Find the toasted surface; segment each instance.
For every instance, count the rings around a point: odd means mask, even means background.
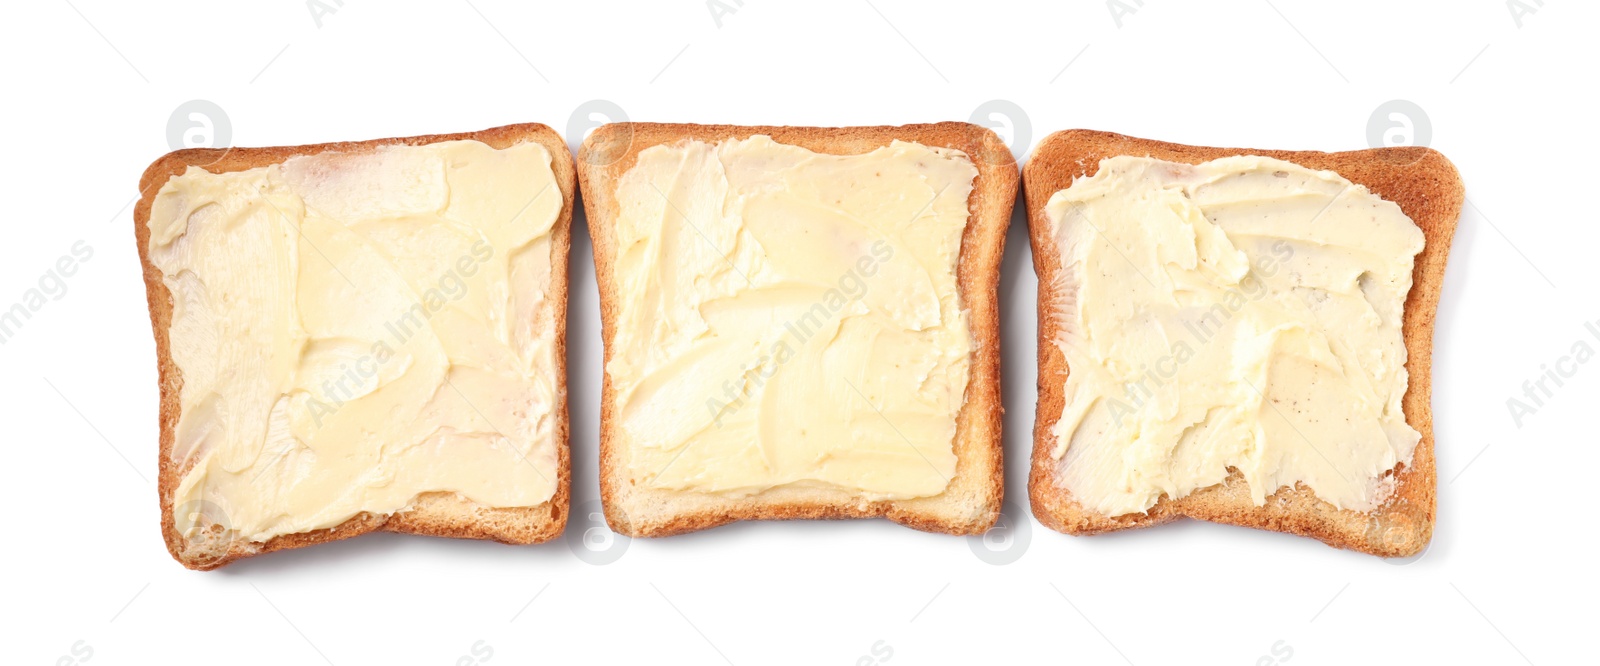
[[[1435,518],[1436,476],[1431,407],[1431,354],[1435,316],[1450,246],[1464,200],[1463,187],[1456,169],[1440,152],[1421,147],[1380,148],[1336,153],[1199,147],[1135,138],[1107,132],[1072,130],[1054,133],[1036,146],[1025,170],[1025,190],[1034,266],[1039,279],[1039,388],[1029,489],[1034,514],[1046,527],[1070,534],[1087,535],[1164,523],[1185,517],[1309,536],[1334,546],[1387,557],[1401,557],[1419,554],[1430,540]],[[1176,500],[1163,496],[1148,512],[1111,517],[1088,510],[1057,482],[1059,461],[1051,456],[1056,441],[1051,431],[1063,413],[1065,381],[1069,369],[1061,351],[1054,343],[1059,326],[1044,314],[1064,294],[1053,293],[1062,253],[1055,245],[1045,210],[1050,197],[1079,178],[1095,175],[1102,159],[1121,155],[1142,156],[1191,165],[1234,155],[1258,155],[1289,161],[1311,169],[1332,171],[1395,204],[1422,229],[1427,243],[1413,266],[1413,285],[1405,301],[1402,331],[1407,352],[1409,384],[1402,401],[1406,421],[1422,435],[1410,464],[1397,466],[1395,491],[1385,503],[1369,513],[1335,508],[1302,485],[1281,488],[1258,507],[1238,471],[1232,470],[1227,480]]]
[[[155,338],[161,395],[158,493],[160,498],[162,530],[169,552],[185,567],[204,571],[216,568],[243,557],[332,541],[380,530],[434,536],[487,539],[513,544],[539,543],[559,536],[566,523],[569,500],[569,427],[566,403],[566,368],[565,339],[571,218],[575,188],[575,174],[567,145],[553,130],[542,124],[517,124],[473,132],[295,146],[255,148],[183,149],[164,155],[147,168],[140,180],[141,197],[134,210],[135,231]],[[551,230],[552,254],[550,298],[555,362],[555,436],[558,475],[555,493],[547,503],[535,507],[497,508],[482,505],[453,493],[434,492],[420,495],[409,510],[386,516],[363,513],[329,529],[277,536],[261,543],[213,540],[195,543],[184,537],[175,520],[173,501],[175,488],[192,465],[182,466],[170,458],[181,408],[179,398],[184,376],[171,357],[169,334],[173,316],[173,302],[160,270],[153,266],[148,255],[151,206],[163,183],[195,166],[214,173],[237,172],[279,163],[293,157],[331,151],[357,153],[389,145],[418,145],[472,139],[498,149],[532,141],[543,146],[552,154],[552,168],[563,197],[562,208]]]
[[[633,123],[608,124],[592,132],[579,151],[578,167],[593,244],[600,298],[606,362],[610,362],[619,306],[614,283],[615,245],[613,227],[620,214],[616,183],[636,162],[639,152],[652,146],[688,140],[717,141],[767,134],[775,141],[820,153],[849,155],[865,153],[899,140],[962,150],[979,170],[968,202],[969,218],[962,238],[957,279],[963,305],[969,309],[969,328],[974,340],[966,399],[956,419],[956,475],[941,495],[907,500],[871,501],[837,489],[781,486],[743,498],[645,488],[630,483],[613,408],[614,389],[606,373],[601,396],[601,494],[607,521],[616,532],[632,536],[662,536],[709,528],[739,520],[883,517],[920,530],[958,534],[982,533],[996,521],[1001,504],[1002,483],[997,291],[1004,238],[1019,181],[1013,155],[992,131],[971,124],[951,122],[921,125],[836,128]]]

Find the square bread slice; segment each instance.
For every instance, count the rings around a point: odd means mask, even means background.
[[[1435,315],[1449,250],[1464,198],[1462,183],[1454,166],[1438,152],[1424,147],[1395,147],[1335,153],[1198,147],[1134,138],[1106,132],[1074,130],[1055,133],[1036,146],[1024,175],[1034,265],[1039,281],[1039,392],[1029,488],[1034,514],[1046,527],[1069,534],[1087,535],[1165,523],[1183,517],[1310,536],[1332,545],[1391,558],[1420,554],[1430,539],[1435,518],[1436,471],[1430,399],[1431,353]],[[1057,242],[1047,210],[1053,196],[1105,168],[1102,161],[1120,156],[1145,157],[1192,166],[1234,156],[1257,156],[1286,161],[1314,171],[1330,171],[1395,205],[1421,229],[1424,244],[1414,263],[1400,327],[1409,382],[1400,401],[1405,421],[1418,435],[1409,465],[1402,461],[1375,480],[1374,502],[1363,510],[1337,508],[1302,483],[1255,490],[1266,498],[1260,505],[1239,469],[1231,464],[1216,472],[1221,481],[1175,498],[1163,491],[1147,511],[1107,516],[1076,498],[1063,481],[1067,457],[1056,458],[1056,426],[1066,408],[1067,359],[1059,343],[1069,318],[1052,314],[1061,311],[1078,312],[1076,287],[1063,272],[1064,249]],[[1343,189],[1323,206],[1324,210],[1345,193]],[[1263,408],[1262,424],[1274,417]]]
[[[384,531],[529,544],[558,537],[567,522],[569,487],[565,354],[568,261],[575,172],[564,140],[543,124],[518,124],[476,132],[283,147],[178,150],[155,161],[142,175],[134,225],[157,349],[160,386],[159,492],[163,537],[173,557],[190,569],[210,570],[243,557]]]
[[[601,126],[584,141],[578,160],[600,289],[606,367],[601,401],[601,495],[611,529],[630,536],[665,536],[746,520],[885,517],[916,529],[955,534],[982,533],[998,519],[1002,489],[997,289],[1004,239],[1019,180],[1013,156],[993,131],[966,123],[840,128],[626,123]]]

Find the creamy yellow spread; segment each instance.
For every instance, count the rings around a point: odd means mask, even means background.
[[[356,153],[324,152],[245,171],[215,174],[193,167],[164,184],[153,202],[148,253],[173,298],[169,351],[183,378],[172,460],[181,467],[193,463],[176,487],[174,506],[205,501],[221,513],[236,538],[253,541],[334,526],[362,512],[385,515],[406,510],[421,493],[449,492],[490,507],[535,507],[553,497],[557,475],[555,341],[549,304],[553,250],[551,231],[563,204],[546,148],[531,142],[499,150],[474,140],[391,147]]]
[[[1223,158],[1195,166],[1124,155],[1102,161],[1097,173],[1053,194],[1046,210],[1063,266],[1056,292],[1067,294],[1051,312],[1062,332],[1055,341],[1067,359],[1066,405],[1054,432],[1061,481],[1077,501],[1109,517],[1146,511],[1163,495],[1174,499],[1226,480],[1232,467],[1242,475],[1257,506],[1281,487],[1302,484],[1336,507],[1367,511],[1383,500],[1392,483],[1379,480],[1385,472],[1410,461],[1420,434],[1406,423],[1401,403],[1408,381],[1402,319],[1415,257],[1424,247],[1424,233],[1398,206],[1329,171],[1313,171],[1286,161],[1248,156]]]
[[[759,136],[713,144],[692,140],[644,149],[616,186],[620,214],[614,230],[616,319],[607,372],[614,391],[613,414],[631,482],[658,489],[748,495],[781,486],[841,490],[872,500],[937,496],[955,474],[956,415],[964,404],[972,343],[956,276],[976,168],[964,152],[903,142],[851,156],[821,154]]]

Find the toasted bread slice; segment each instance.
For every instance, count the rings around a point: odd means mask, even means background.
[[[1029,487],[1034,514],[1044,525],[1067,534],[1087,535],[1159,524],[1185,517],[1314,537],[1330,545],[1388,557],[1419,554],[1430,540],[1435,518],[1436,474],[1431,409],[1431,353],[1435,315],[1449,250],[1464,199],[1463,187],[1455,167],[1440,153],[1424,147],[1395,147],[1335,153],[1198,147],[1134,138],[1106,132],[1073,130],[1054,133],[1036,146],[1025,170],[1025,188],[1035,271],[1039,279],[1039,393]],[[1250,155],[1275,158],[1316,170],[1330,170],[1400,207],[1423,231],[1426,245],[1414,262],[1413,285],[1405,300],[1402,327],[1410,382],[1402,400],[1405,421],[1422,435],[1410,462],[1390,471],[1396,480],[1388,499],[1369,512],[1337,509],[1300,483],[1268,494],[1265,506],[1256,506],[1239,471],[1230,467],[1227,480],[1177,499],[1164,495],[1147,512],[1108,517],[1085,507],[1058,480],[1060,462],[1051,455],[1056,442],[1052,429],[1063,414],[1065,379],[1070,370],[1056,340],[1061,326],[1046,313],[1067,294],[1057,293],[1062,252],[1052,236],[1045,208],[1052,195],[1071,186],[1075,179],[1096,174],[1103,159],[1127,155],[1195,165],[1228,156]]]
[[[605,125],[590,134],[579,151],[579,172],[593,241],[608,369],[601,397],[601,492],[607,521],[614,530],[632,536],[663,536],[708,528],[739,520],[762,520],[883,517],[920,530],[958,534],[982,533],[995,522],[1000,508],[1002,485],[997,289],[1005,233],[1016,192],[1019,174],[1009,150],[992,131],[971,124],[950,122],[923,125],[833,128],[631,123]],[[652,487],[629,473],[629,443],[620,427],[616,390],[610,370],[621,309],[616,278],[620,248],[615,239],[623,202],[618,199],[618,183],[649,147],[698,141],[713,145],[763,134],[777,143],[823,154],[852,155],[867,153],[900,141],[963,152],[978,170],[967,204],[967,224],[961,232],[956,280],[973,342],[965,396],[955,420],[956,472],[939,494],[905,499],[874,499],[831,485],[785,483],[744,496]],[[789,406],[803,412],[806,404]]]
[[[159,494],[163,535],[171,555],[188,569],[211,570],[243,557],[348,538],[378,530],[458,538],[488,539],[510,544],[530,544],[549,540],[561,534],[567,519],[569,499],[568,414],[566,404],[565,339],[571,216],[575,190],[575,175],[569,150],[560,136],[543,124],[518,124],[475,132],[282,147],[175,150],[155,161],[140,178],[141,197],[134,211],[135,229],[155,339],[161,391],[160,418]],[[365,154],[390,145],[416,146],[460,140],[478,141],[498,150],[529,142],[543,146],[551,156],[550,167],[561,196],[560,210],[550,230],[549,284],[537,317],[546,328],[540,339],[552,346],[554,367],[551,425],[555,446],[556,476],[553,496],[540,505],[501,509],[480,504],[454,492],[422,492],[401,509],[385,516],[363,511],[330,528],[277,535],[259,542],[233,537],[225,512],[209,502],[183,507],[179,517],[173,505],[175,490],[196,461],[174,458],[175,433],[180,419],[184,372],[173,358],[174,299],[161,270],[152,264],[150,248],[152,207],[165,182],[195,167],[217,174],[245,171],[319,153]]]

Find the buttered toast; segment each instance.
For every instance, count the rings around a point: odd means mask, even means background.
[[[965,123],[880,127],[826,128],[627,123],[602,126],[585,140],[578,159],[599,284],[606,360],[601,408],[601,494],[611,528],[631,536],[665,536],[743,520],[883,517],[922,530],[960,534],[982,533],[997,519],[1002,491],[997,306],[998,267],[1018,177],[1013,158],[992,131]]]
[[[1464,196],[1460,178],[1449,161],[1432,149],[1411,147],[1333,153],[1193,147],[1079,129],[1055,133],[1036,146],[1024,175],[1035,270],[1039,278],[1039,395],[1029,487],[1034,513],[1047,527],[1071,534],[1094,534],[1192,518],[1311,536],[1334,546],[1390,557],[1415,555],[1427,545],[1434,524],[1436,484],[1430,377],[1433,324],[1446,262]]]
[[[172,556],[189,569],[211,569],[256,554],[322,543],[380,530],[519,543],[543,542],[560,534],[567,518],[569,478],[565,369],[567,266],[575,175],[565,142],[545,125],[525,124],[467,133],[287,147],[180,150],[156,160],[141,178],[135,225],[157,350],[161,390],[159,491],[163,534]]]

